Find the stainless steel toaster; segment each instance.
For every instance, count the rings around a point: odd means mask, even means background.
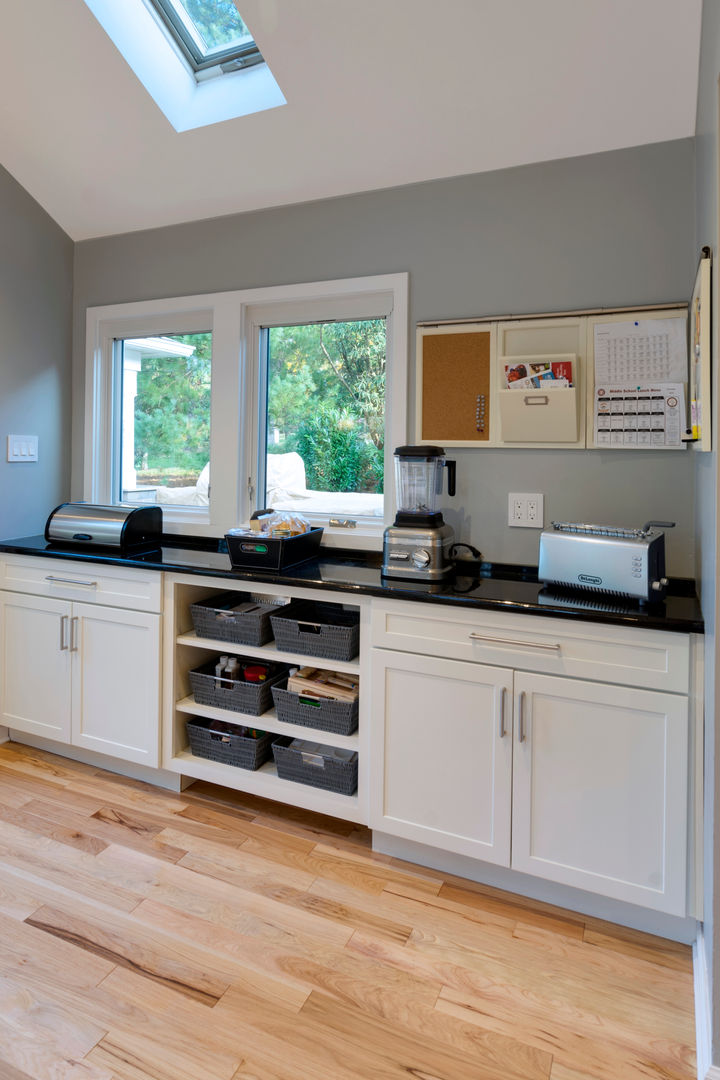
[[[673,522],[648,522],[640,529],[632,529],[581,523],[553,522],[551,528],[543,530],[540,537],[538,576],[541,581],[557,585],[635,598],[646,602],[664,599],[667,583],[665,572],[665,538],[663,529],[673,527]]]
[[[60,505],[51,512],[45,527],[45,538],[48,542],[85,548],[97,547],[114,548],[124,552],[147,550],[160,546],[162,533],[162,509],[157,506],[143,506],[135,508],[79,502],[68,502]]]

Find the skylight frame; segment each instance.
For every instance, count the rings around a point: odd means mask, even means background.
[[[240,44],[231,45],[226,48],[217,48],[206,51],[202,48],[200,35],[189,16],[185,19],[181,16],[172,0],[146,0],[155,11],[180,52],[194,73],[198,74],[212,68],[220,67],[224,72],[244,69],[264,62],[264,58],[255,42],[251,39]]]

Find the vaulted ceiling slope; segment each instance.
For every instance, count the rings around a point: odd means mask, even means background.
[[[284,106],[178,134],[149,96],[82,0],[1,0],[3,63],[0,69],[0,156],[2,163],[74,240],[244,211],[690,136],[694,134],[702,0],[329,0],[236,0],[288,103]]]

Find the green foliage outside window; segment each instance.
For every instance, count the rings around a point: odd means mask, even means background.
[[[268,452],[297,451],[305,462],[307,487],[327,491],[362,492],[382,492],[385,402],[386,336],[384,319],[271,328],[270,333],[268,400],[268,433],[277,430],[285,438],[276,446],[269,440]]]
[[[183,335],[173,335],[172,340],[195,347],[195,352],[188,358],[164,357],[144,357],[138,377],[135,405],[135,468],[140,472],[169,472],[174,480],[192,484],[210,457],[210,400],[212,335],[208,333]]]

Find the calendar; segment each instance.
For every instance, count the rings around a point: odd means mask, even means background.
[[[613,323],[598,323],[594,328],[595,385],[612,384],[617,385],[661,383],[682,383],[687,381],[687,347],[685,324],[681,319],[653,319]]]
[[[688,369],[686,333],[683,319],[647,319],[637,321],[598,323],[594,329],[594,366],[595,390],[593,406],[595,446],[611,448],[666,449],[682,447],[687,424],[685,395]]]

